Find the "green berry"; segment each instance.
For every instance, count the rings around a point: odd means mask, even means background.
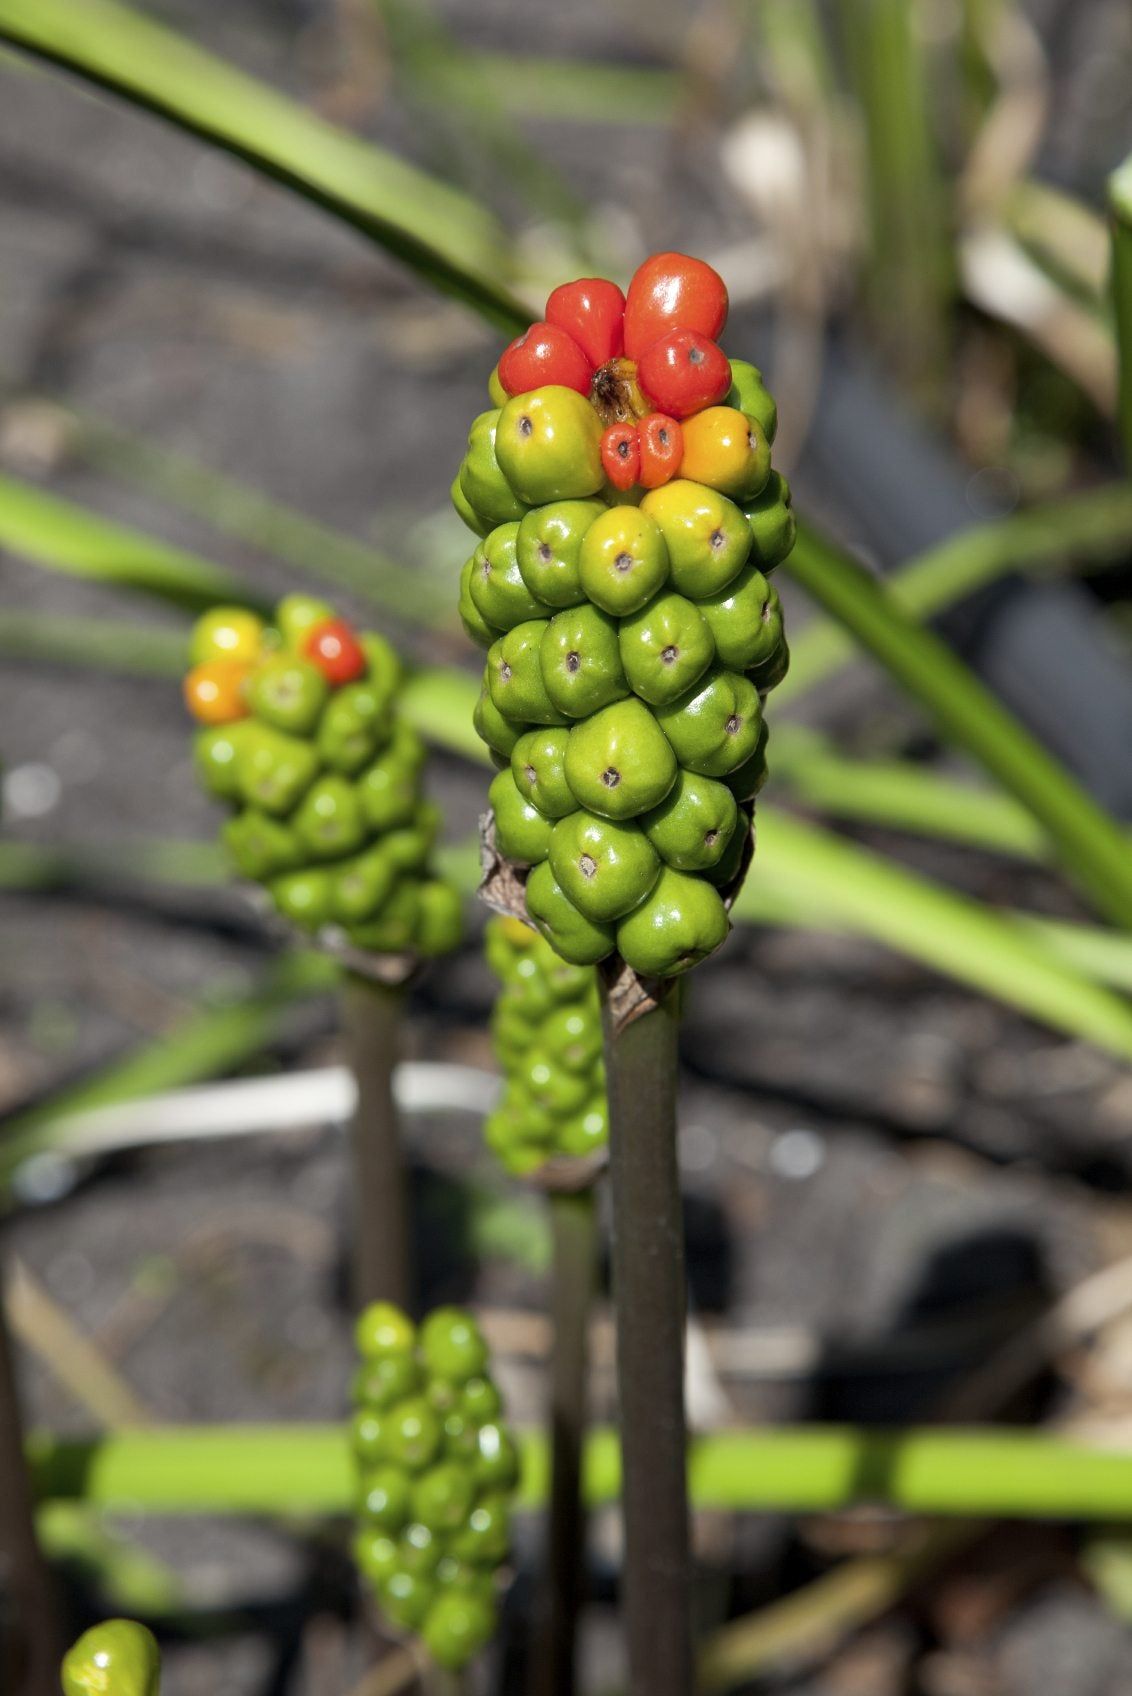
[[[403,876],[374,918],[356,923],[348,931],[349,938],[357,946],[374,952],[400,954],[412,951],[418,929],[420,905],[417,882]],[[393,834],[384,839],[382,849],[388,855]]]
[[[653,705],[669,703],[685,693],[702,676],[716,655],[712,634],[699,607],[685,597],[669,590],[659,595],[629,619],[622,619],[619,636],[620,653],[625,674],[634,692]]]
[[[548,606],[560,609],[581,604],[587,597],[580,578],[579,559],[582,541],[590,526],[605,510],[601,501],[558,501],[536,507],[526,514],[520,523],[517,546],[518,565],[524,581],[533,595]]]
[[[355,1401],[363,1404],[370,1409],[385,1410],[414,1393],[420,1386],[420,1375],[412,1353],[394,1352],[363,1360],[354,1379],[353,1392]]]
[[[477,645],[485,649],[489,648],[502,632],[489,624],[480,612],[471,593],[471,584],[478,567],[478,550],[465,563],[460,572],[457,610],[465,632]]]
[[[564,1155],[577,1158],[584,1158],[606,1147],[608,1140],[608,1108],[603,1094],[591,1102],[583,1112],[573,1117],[560,1127],[558,1135],[559,1148]]]
[[[353,777],[367,766],[388,742],[392,730],[393,712],[392,703],[383,690],[366,679],[337,689],[325,709],[318,731],[317,744],[322,760],[335,771]]]
[[[364,1407],[356,1412],[352,1420],[351,1431],[352,1448],[359,1461],[373,1465],[383,1460],[385,1427],[382,1415],[372,1408]]]
[[[521,519],[526,509],[526,504],[514,491],[497,458],[497,429],[501,415],[500,411],[492,409],[481,414],[473,421],[468,439],[468,446],[459,475],[459,486],[468,505],[487,529],[499,524]]]
[[[742,360],[731,360],[732,386],[725,403],[755,419],[764,433],[768,443],[773,443],[777,428],[777,410],[776,403],[764,384],[761,372],[754,365]]]
[[[410,1485],[407,1475],[396,1466],[385,1464],[363,1473],[359,1496],[359,1512],[364,1520],[388,1533],[397,1532],[407,1521],[410,1514]]]
[[[318,859],[332,859],[357,851],[365,841],[366,826],[356,788],[346,778],[336,775],[327,775],[317,780],[306,793],[295,814],[293,822],[296,835],[308,853]]]
[[[442,1424],[424,1396],[416,1396],[399,1403],[384,1417],[383,1446],[391,1464],[416,1472],[423,1471],[436,1457],[442,1438]]]
[[[331,893],[331,909],[333,918],[343,924],[350,925],[373,919],[387,900],[399,875],[380,844],[333,868]]]
[[[68,1651],[62,1663],[61,1679],[64,1696],[157,1696],[160,1680],[160,1658],[156,1640],[146,1628],[130,1620],[115,1619],[102,1622],[86,1631]]]
[[[743,504],[743,510],[751,538],[750,556],[752,563],[767,574],[788,555],[795,543],[796,523],[792,508],[790,486],[779,473],[772,471],[766,486],[755,500]]]
[[[281,731],[300,736],[309,734],[317,723],[330,694],[330,686],[322,670],[309,660],[285,650],[269,657],[253,670],[247,685],[247,701],[257,719]]]
[[[417,773],[403,755],[391,747],[384,750],[356,779],[355,788],[364,821],[370,831],[383,834],[408,823],[413,818],[418,798]]]
[[[742,765],[726,775],[723,780],[738,801],[748,801],[756,796],[765,782],[767,774],[767,761],[766,752],[768,737],[768,726],[764,719],[758,743],[753,753]]]
[[[382,1300],[368,1305],[359,1316],[355,1328],[355,1340],[358,1351],[365,1359],[391,1356],[405,1356],[411,1354],[416,1342],[416,1330],[411,1320],[394,1304]]]
[[[568,731],[564,728],[547,727],[531,730],[518,738],[511,753],[511,771],[520,794],[545,817],[551,819],[560,818],[576,808],[577,803],[566,781],[565,772],[565,754]]]
[[[545,606],[531,593],[519,571],[516,546],[520,525],[512,522],[493,529],[474,552],[468,584],[470,596],[486,627],[502,632],[545,614]]]
[[[463,935],[463,907],[459,891],[453,886],[439,879],[433,879],[421,884],[417,890],[418,906],[416,951],[427,959],[453,951],[458,947]]]
[[[506,1497],[494,1494],[483,1497],[472,1511],[465,1526],[451,1539],[450,1548],[454,1555],[477,1566],[496,1566],[506,1557],[510,1544],[509,1510]]]
[[[226,822],[221,833],[223,843],[236,869],[247,878],[262,881],[299,865],[303,857],[302,849],[292,829],[285,823],[253,808],[247,808]]]
[[[760,693],[765,693],[778,686],[786,676],[789,668],[790,656],[788,644],[784,635],[780,635],[777,645],[765,660],[750,667],[747,674],[750,680]]]
[[[483,1488],[495,1491],[509,1491],[515,1487],[519,1478],[519,1460],[517,1447],[509,1432],[496,1423],[487,1423],[480,1428],[477,1441],[478,1455],[475,1467],[476,1482]]]
[[[681,768],[673,789],[661,804],[641,820],[642,829],[649,842],[667,865],[683,871],[703,870],[717,864],[724,854],[738,821],[738,809],[734,793],[722,782]]]
[[[421,1627],[422,1642],[433,1660],[441,1667],[456,1672],[464,1666],[491,1640],[495,1627],[495,1610],[487,1598],[464,1589],[452,1587],[438,1593]]]
[[[747,566],[722,590],[700,602],[700,611],[711,632],[720,664],[732,670],[743,671],[763,663],[773,655],[782,638],[782,611],[777,593],[755,566]]]
[[[730,582],[745,564],[751,545],[751,533],[743,511],[725,496],[705,486],[682,479],[676,479],[646,494],[640,507],[658,524],[667,546],[673,587],[694,601],[713,594]]]
[[[677,768],[676,755],[649,708],[633,697],[613,704],[574,726],[570,732],[566,754],[566,779],[581,805],[606,818],[623,819],[636,816],[658,805],[673,785]]]
[[[703,878],[664,867],[650,895],[617,926],[617,948],[628,965],[640,975],[666,977],[682,973],[697,964],[723,942],[729,930],[728,916],[717,890]]]
[[[562,1066],[552,1057],[537,1049],[528,1053],[517,1074],[517,1082],[528,1092],[531,1102],[555,1118],[568,1116],[582,1107],[589,1093],[588,1083]]]
[[[516,723],[558,725],[565,723],[565,717],[552,701],[545,687],[540,660],[541,641],[549,622],[545,620],[531,620],[516,626],[493,644],[489,651],[487,665],[488,685],[491,699],[501,714]]]
[[[240,720],[235,723],[202,729],[194,739],[193,749],[194,767],[199,780],[209,793],[221,799],[239,802],[240,790],[237,758],[241,740],[248,727],[246,721]]]
[[[471,1315],[455,1306],[435,1309],[423,1322],[420,1333],[420,1347],[427,1369],[431,1375],[459,1383],[481,1376],[488,1362],[487,1348],[479,1329]]]
[[[504,717],[491,698],[487,672],[485,676],[473,715],[474,728],[491,752],[502,761],[509,760],[516,744],[525,729],[524,725]]]
[[[587,1075],[600,1060],[602,1052],[602,1034],[596,1010],[585,1004],[559,1008],[549,1015],[539,1029],[538,1040],[543,1048],[569,1070]]]
[[[611,927],[588,920],[571,902],[556,879],[548,862],[535,867],[528,878],[525,891],[527,913],[539,932],[564,959],[579,966],[592,965],[614,951],[614,936]]]
[[[465,1416],[475,1425],[494,1420],[501,1410],[501,1397],[493,1381],[485,1376],[476,1376],[469,1379],[463,1384],[459,1404]]]
[[[270,881],[269,890],[277,908],[288,920],[304,929],[315,931],[329,923],[332,917],[332,879],[326,868],[312,867],[282,874]]]
[[[486,534],[491,527],[490,522],[483,520],[471,505],[463,491],[458,474],[450,486],[450,499],[458,515],[472,532],[479,536]]]
[[[604,478],[600,454],[602,426],[590,401],[573,390],[552,384],[510,399],[499,414],[494,443],[498,463],[518,499],[530,506],[591,496],[601,488]]]
[[[418,1519],[407,1526],[398,1544],[399,1569],[420,1578],[433,1579],[443,1556],[442,1545],[433,1528]]]
[[[380,1606],[393,1625],[402,1630],[416,1630],[422,1625],[435,1599],[435,1588],[429,1577],[419,1576],[400,1568],[379,1582],[377,1590]]]
[[[758,691],[748,679],[736,673],[714,669],[687,695],[674,703],[657,709],[657,721],[681,765],[704,776],[723,776],[739,767],[756,749],[763,724]]]
[[[292,811],[318,775],[319,765],[317,753],[310,743],[257,723],[246,725],[237,750],[237,773],[240,793],[247,804],[276,816],[282,816]]]
[[[278,603],[275,616],[277,625],[285,646],[293,652],[300,652],[310,631],[316,626],[331,620],[335,617],[335,610],[325,600],[302,594],[293,594],[285,597]]]
[[[616,621],[596,606],[585,604],[561,612],[551,619],[542,635],[539,652],[541,672],[546,692],[554,706],[571,719],[583,718],[629,693],[622,666]]]
[[[477,1483],[465,1465],[449,1460],[431,1467],[415,1482],[412,1492],[412,1510],[415,1518],[435,1532],[448,1532],[458,1529],[465,1521],[472,1507]]]
[[[614,821],[580,809],[559,822],[551,834],[548,858],[555,877],[573,904],[584,916],[599,924],[608,924],[625,915],[646,896],[658,877],[661,865],[656,850],[636,821]]]
[[[644,508],[621,506],[609,508],[589,527],[582,542],[580,554],[580,577],[587,596],[595,605],[618,617],[631,615],[652,599],[664,585],[669,573],[668,551],[662,530]]]
[[[383,1531],[363,1527],[354,1538],[352,1548],[355,1562],[361,1572],[371,1585],[378,1586],[398,1568],[399,1554],[396,1542]]]
[[[545,816],[521,793],[510,768],[498,772],[489,789],[489,803],[494,814],[496,842],[500,854],[520,865],[534,865],[545,859],[549,848],[553,821]]]

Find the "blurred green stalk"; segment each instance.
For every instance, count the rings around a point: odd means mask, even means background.
[[[816,1425],[722,1432],[693,1439],[689,1451],[690,1492],[697,1508],[729,1512],[832,1512],[867,1503],[910,1514],[1104,1520],[1132,1517],[1132,1455],[1025,1430],[921,1428],[876,1430]],[[34,1485],[40,1501],[77,1500],[107,1513],[302,1514],[349,1515],[355,1505],[355,1480],[347,1430],[340,1425],[231,1426],[137,1430],[80,1440],[34,1435],[28,1444]],[[612,1429],[592,1431],[585,1450],[585,1488],[591,1506],[618,1500],[621,1482],[618,1442]],[[549,1449],[543,1433],[521,1432],[520,1508],[533,1509],[544,1503],[549,1483]]]
[[[1110,177],[1109,190],[1112,236],[1112,287],[1116,321],[1119,364],[1119,420],[1127,468],[1132,472],[1132,155]]]

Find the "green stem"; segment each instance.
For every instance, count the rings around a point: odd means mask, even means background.
[[[407,1182],[397,1110],[393,1096],[392,1073],[398,1059],[404,992],[347,971],[341,995],[343,1025],[350,1064],[357,1085],[357,1103],[351,1128],[353,1184],[352,1193],[353,1294],[357,1310],[376,1300],[390,1301],[403,1309],[411,1308],[412,1286]]]
[[[1127,468],[1132,472],[1132,156],[1110,178],[1110,199],[1112,218],[1112,281],[1119,361],[1119,420]]]
[[[0,1607],[0,1688],[17,1696],[56,1696],[62,1641],[58,1627],[54,1587],[36,1533],[32,1490],[21,1434],[23,1429],[12,1343],[8,1333],[0,1279],[0,1605],[6,1593],[11,1607]]]
[[[830,1513],[866,1504],[912,1515],[1132,1521],[1132,1453],[1024,1429],[964,1427],[863,1428],[815,1425],[732,1430],[691,1439],[688,1454],[689,1494],[698,1509],[727,1512]],[[343,1425],[163,1427],[72,1439],[33,1434],[28,1443],[33,1482],[40,1501],[77,1500],[105,1513],[350,1516],[354,1508],[355,1478],[348,1434]],[[586,1501],[593,1507],[618,1501],[622,1483],[617,1433],[597,1428],[587,1439],[584,1472]],[[551,1450],[541,1431],[519,1436],[522,1467],[519,1507],[530,1511],[544,1505],[549,1491]]]
[[[610,1127],[610,1166],[613,1218],[613,1289],[616,1318],[619,1420],[622,1437],[624,1554],[621,1585],[629,1664],[628,1696],[687,1696],[693,1681],[690,1526],[688,1513],[684,1373],[686,1298],[683,1229],[677,1155],[677,1060],[680,986],[674,979],[660,986],[656,1008],[623,1024],[617,1017],[606,972],[600,973]]]
[[[582,1469],[587,1421],[588,1328],[596,1280],[598,1239],[595,1195],[592,1187],[578,1192],[553,1191],[549,1199],[553,1245],[551,1320],[553,1336],[550,1378],[551,1477],[545,1584],[536,1650],[534,1696],[573,1696],[575,1688],[577,1626],[585,1591],[586,1553],[586,1517],[582,1494]]]
[[[939,640],[900,609],[891,595],[855,560],[807,528],[801,531],[789,565],[791,575],[866,648],[931,715],[943,734],[968,750],[1046,828],[1068,871],[1106,916],[1123,926],[1132,926],[1132,863],[1122,831]]]

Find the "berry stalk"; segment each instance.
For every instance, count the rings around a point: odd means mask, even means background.
[[[684,1402],[685,1260],[676,1135],[677,1062],[679,991],[674,983],[664,985],[649,1010],[626,1022],[620,1015],[606,971],[601,979],[610,1119],[610,1164],[613,1210],[613,1289],[616,1323],[625,1554],[622,1582],[631,1696],[687,1696],[693,1686],[691,1603],[692,1576],[686,1470],[686,1427]]]
[[[17,1696],[56,1696],[58,1659],[61,1645],[57,1621],[54,1586],[36,1536],[33,1499],[22,1439],[22,1424],[13,1352],[0,1300],[0,1581],[11,1606],[11,1616],[0,1612],[0,1688]]]
[[[357,1102],[350,1130],[353,1169],[352,1210],[353,1297],[357,1308],[380,1299],[411,1309],[413,1293],[408,1181],[392,1084],[393,1071],[399,1057],[404,991],[347,970],[341,989],[341,1020],[349,1064],[357,1084]]]

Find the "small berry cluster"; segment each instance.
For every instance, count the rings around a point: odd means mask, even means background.
[[[645,261],[624,296],[611,282],[587,278],[554,290],[543,319],[507,348],[491,381],[494,408],[476,418],[452,496],[458,512],[482,539],[460,574],[460,611],[466,630],[488,653],[475,724],[500,769],[490,791],[498,851],[528,873],[525,886],[528,917],[564,959],[583,966],[617,953],[642,975],[670,976],[690,968],[722,942],[729,928],[724,894],[734,889],[746,862],[752,801],[766,774],[763,698],[785,674],[789,659],[778,595],[767,579],[794,543],[789,489],[770,464],[776,409],[755,366],[727,359],[717,344],[727,313],[727,290],[711,266],[671,252]]]
[[[487,958],[503,986],[491,1018],[494,1048],[505,1078],[504,1098],[484,1123],[487,1143],[512,1174],[527,1175],[552,1158],[588,1156],[604,1148],[609,1137],[600,1011],[594,970],[565,963],[546,941],[517,919],[493,918],[487,928]]]
[[[432,1658],[443,1667],[458,1669],[492,1637],[496,1617],[496,1576],[509,1551],[510,1504],[519,1475],[516,1445],[501,1417],[501,1397],[490,1376],[487,1346],[472,1317],[452,1306],[434,1310],[417,1329],[397,1307],[379,1301],[365,1310],[357,1323],[357,1340],[362,1359],[354,1385],[353,1447],[359,1473],[358,1527],[354,1547],[358,1568],[373,1587],[381,1612],[396,1630],[418,1633]]]
[[[239,874],[265,884],[281,914],[307,930],[337,925],[353,945],[377,953],[436,955],[457,946],[461,930],[460,896],[428,867],[440,817],[420,791],[425,749],[412,729],[398,720],[396,706],[403,668],[392,646],[377,633],[356,633],[323,602],[295,594],[279,602],[273,628],[243,608],[217,608],[203,616],[194,628],[185,696],[190,712],[205,726],[196,737],[194,762],[208,792],[238,809],[223,829],[223,841]]]

